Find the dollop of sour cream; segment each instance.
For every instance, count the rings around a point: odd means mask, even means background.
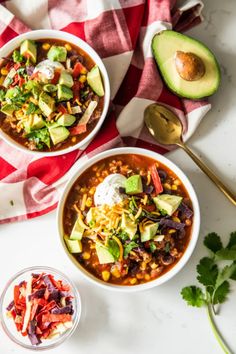
[[[63,65],[59,62],[55,61],[55,62],[48,59],[47,60],[41,61],[35,68],[33,73],[39,72],[41,74],[41,78],[44,79],[49,80],[53,79],[55,71],[55,70],[60,71],[64,70],[65,69]]]
[[[108,176],[96,187],[96,190],[94,196],[94,202],[96,206],[102,205],[105,204],[111,206],[119,203],[123,201],[126,197],[125,195],[119,192],[119,187],[125,187],[126,177],[121,174],[112,174]]]

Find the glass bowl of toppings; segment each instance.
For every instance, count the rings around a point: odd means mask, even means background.
[[[37,266],[27,268],[20,271],[11,278],[6,285],[1,295],[0,302],[0,319],[3,329],[10,339],[19,345],[27,349],[36,350],[41,350],[54,348],[70,337],[76,328],[80,319],[81,313],[81,299],[79,293],[73,283],[64,274],[57,270],[50,267]]]
[[[51,156],[58,155],[72,151],[90,142],[100,128],[106,116],[110,100],[110,90],[108,74],[100,57],[88,44],[79,38],[66,32],[54,30],[36,30],[19,35],[0,48],[0,135],[6,142],[23,151],[38,155]]]
[[[58,229],[62,244],[67,254],[84,276],[93,282],[105,288],[130,292],[147,289],[165,282],[175,275],[186,263],[192,254],[198,238],[200,223],[200,217],[199,206],[196,194],[190,182],[184,173],[172,162],[163,156],[151,151],[143,149],[126,147],[110,150],[97,155],[80,166],[66,186],[58,207]]]

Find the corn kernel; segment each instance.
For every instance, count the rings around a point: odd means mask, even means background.
[[[117,267],[113,267],[115,268],[112,268],[111,272],[114,277],[119,278],[120,278],[121,275],[119,269]]]
[[[146,265],[148,265],[144,262],[142,262],[140,268],[140,270],[145,270],[146,269]]]
[[[80,189],[81,193],[85,193],[87,190],[87,188],[83,187]]]
[[[107,282],[109,280],[110,276],[110,272],[105,270],[103,271],[102,272],[102,276],[103,280]]]
[[[155,164],[157,169],[158,167],[159,169],[159,163],[157,162]]]
[[[144,278],[145,278],[146,281],[149,281],[150,279],[150,275],[149,274],[145,274]]]
[[[1,74],[5,76],[7,75],[9,71],[8,72],[8,68],[7,70],[4,66],[2,69],[1,67]]]
[[[89,191],[89,194],[92,195],[95,193],[96,189],[96,187],[92,187]]]
[[[176,179],[174,182],[174,184],[178,186],[182,184],[181,183],[180,180]]]
[[[192,224],[191,220],[190,219],[186,219],[185,222],[186,225],[189,226]]]
[[[48,49],[52,46],[48,43],[43,43],[42,47],[44,51],[45,50],[50,50]]]
[[[87,252],[83,252],[82,256],[84,260],[86,260],[90,259],[90,254]]]
[[[176,230],[174,229],[170,229],[169,232],[169,234],[172,234],[176,232]]]
[[[172,220],[178,223],[180,223],[181,222],[179,218],[177,217],[173,217]]]
[[[137,282],[137,278],[132,278],[131,280],[130,278],[130,283],[131,285],[135,285]]]
[[[81,75],[79,78],[79,82],[83,83],[86,82],[87,78],[86,75]]]
[[[177,185],[173,184],[171,187],[172,190],[177,190]]]
[[[99,182],[103,182],[104,178],[103,177],[99,177]]]
[[[96,177],[100,177],[100,172],[96,172]]]
[[[85,204],[87,208],[88,207],[91,207],[92,205],[92,199],[89,197],[88,197]]]
[[[169,183],[165,183],[164,186],[165,188],[171,190],[171,185]]]
[[[76,141],[76,137],[75,136],[71,138],[72,143],[75,143]]]
[[[154,269],[156,269],[158,266],[155,262],[151,264],[151,268]]]
[[[4,75],[3,77],[2,75],[0,78],[0,86],[2,86],[5,79]]]
[[[144,275],[142,273],[138,273],[136,276],[137,279],[143,279]]]
[[[87,72],[86,68],[84,67],[83,67],[80,72],[82,73],[80,74],[86,74]]]
[[[72,49],[71,45],[68,43],[67,44],[66,42],[65,47],[67,51],[71,51]]]

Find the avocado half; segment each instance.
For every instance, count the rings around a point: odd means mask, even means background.
[[[190,37],[171,30],[165,30],[153,36],[152,44],[152,48],[154,56],[162,76],[169,89],[179,96],[191,99],[200,99],[211,95],[216,92],[219,86],[221,77],[219,65],[213,53],[202,43]],[[195,73],[199,70],[199,66],[201,70],[200,75]],[[191,73],[191,69],[193,73],[193,76],[187,74]],[[186,70],[188,71],[186,75]]]

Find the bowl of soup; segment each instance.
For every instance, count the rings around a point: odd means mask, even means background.
[[[93,138],[99,130],[105,118],[108,109],[110,98],[110,92],[109,81],[106,69],[100,57],[89,45],[79,38],[69,33],[53,30],[36,30],[17,36],[0,49],[0,137],[13,146],[25,152],[47,156],[59,155],[87,145]]]
[[[196,194],[188,178],[175,164],[163,156],[148,150],[137,148],[117,148],[98,154],[80,166],[66,186],[62,195],[58,208],[57,220],[58,230],[63,248],[68,256],[86,278],[96,284],[108,289],[129,292],[147,289],[164,283],[175,275],[185,266],[193,251],[198,238],[200,222],[199,206]]]

